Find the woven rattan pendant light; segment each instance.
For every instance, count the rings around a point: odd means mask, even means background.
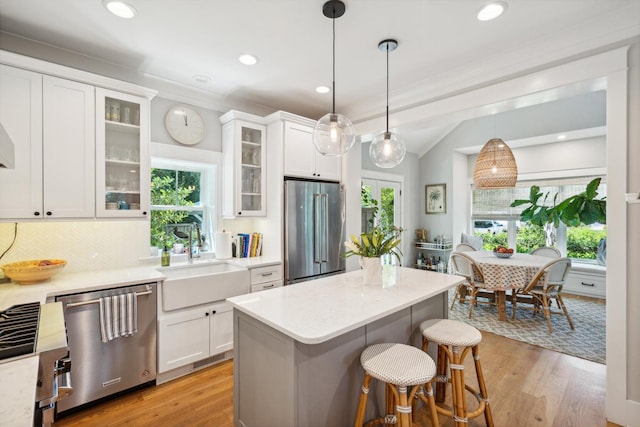
[[[511,150],[505,142],[499,138],[493,138],[488,141],[481,150],[476,160],[475,168],[473,177],[474,181],[474,185],[476,189],[490,189],[514,187],[516,183],[518,174],[516,161]]]

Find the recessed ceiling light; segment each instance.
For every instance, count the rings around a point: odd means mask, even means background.
[[[201,84],[205,84],[211,81],[211,77],[204,75],[194,75],[191,77],[195,80],[194,81]]]
[[[122,1],[118,0],[103,0],[103,4],[108,11],[117,16],[125,19],[129,19],[133,18],[136,14],[136,10],[130,5]]]
[[[251,54],[241,54],[238,59],[242,64],[247,65],[253,65],[257,63],[259,59],[255,56]]]
[[[477,19],[481,21],[488,21],[494,19],[498,17],[505,11],[507,6],[506,3],[499,1],[493,2],[486,5],[479,11],[477,15]]]
[[[567,138],[567,136],[563,134],[559,135],[557,137],[558,140],[563,140]]]
[[[330,87],[326,86],[319,86],[314,90],[318,93],[323,94],[328,93],[331,91]]]

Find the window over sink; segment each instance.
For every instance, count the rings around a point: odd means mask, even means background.
[[[216,172],[217,165],[161,158],[152,158],[151,179],[151,207],[150,230],[150,245],[160,248],[166,246],[170,247],[181,239],[171,232],[171,224],[194,224],[199,227],[202,240],[201,247],[204,251],[212,246],[212,231],[216,229],[216,220],[217,214],[215,206]]]

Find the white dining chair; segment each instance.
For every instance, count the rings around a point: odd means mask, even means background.
[[[541,267],[532,281],[524,288],[517,290],[515,296],[512,300],[513,305],[512,318],[515,318],[518,296],[522,296],[529,295],[532,299],[533,307],[524,307],[529,310],[533,310],[535,316],[541,307],[547,322],[549,333],[552,333],[551,314],[564,314],[572,331],[574,326],[561,295],[563,286],[571,266],[571,260],[565,257],[553,260]],[[551,300],[555,300],[562,312],[557,312],[551,311],[550,305]]]
[[[542,246],[532,250],[530,253],[532,255],[542,256],[555,259],[561,258],[561,254],[559,250],[553,247],[546,246]]]
[[[486,303],[483,301],[478,301],[478,293],[482,290],[486,290],[484,282],[484,277],[481,268],[477,265],[475,261],[463,253],[459,252],[451,252],[451,262],[453,269],[453,273],[465,277],[466,281],[457,286],[451,303],[450,310],[452,310],[458,297],[465,296],[464,300],[468,300],[469,304],[469,318],[472,318],[473,308],[478,302]],[[491,299],[487,303],[495,304],[495,298]]]

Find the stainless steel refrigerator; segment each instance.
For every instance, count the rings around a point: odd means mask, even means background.
[[[285,285],[317,278],[327,275],[345,272],[344,246],[345,236],[345,210],[343,185],[334,183],[289,179],[284,182],[285,206],[284,224],[285,234]]]

